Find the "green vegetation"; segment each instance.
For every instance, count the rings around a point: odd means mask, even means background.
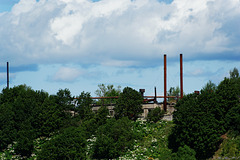
[[[136,141],[135,139],[134,145],[132,150],[128,150],[128,152],[120,157],[119,159],[163,159],[161,160],[167,159],[171,159],[171,155],[172,153],[170,149],[168,147],[168,136],[171,132],[171,128],[173,127],[173,123],[171,122],[163,121],[159,121],[156,123],[151,123],[144,120],[137,119],[134,123],[134,131],[137,132],[137,136],[139,137]]]
[[[1,139],[0,146],[1,151],[2,151],[11,145],[14,147],[14,154],[24,157],[30,157],[34,150],[34,140],[40,137],[45,136],[47,137],[57,131],[66,124],[66,122],[70,119],[70,115],[65,111],[72,108],[70,96],[70,93],[67,89],[63,90],[59,90],[56,96],[50,96],[46,93],[42,91],[34,91],[29,87],[25,85],[21,85],[10,89],[4,89],[0,95],[0,141]]]
[[[157,107],[155,108],[148,113],[147,118],[147,119],[150,123],[151,121],[156,123],[156,122],[161,120],[163,117],[165,113],[163,109],[162,111],[160,107]]]
[[[169,91],[168,92],[168,96],[173,96],[180,97],[180,90],[179,86],[175,87],[170,87]],[[168,101],[171,102],[177,102],[178,98],[168,98]]]
[[[116,118],[127,117],[131,120],[135,120],[137,119],[139,114],[143,113],[142,105],[143,101],[143,98],[140,93],[133,89],[129,87],[126,87],[120,95],[117,101],[117,104],[115,108],[114,109]]]
[[[174,123],[176,124],[171,135],[169,137],[169,147],[173,149],[176,152],[178,148],[186,145],[192,148],[196,153],[196,159],[204,159],[211,158],[218,149],[223,140],[222,141],[221,135],[223,135],[229,131],[233,131],[239,134],[239,119],[240,117],[239,110],[240,80],[238,72],[236,69],[234,71],[230,71],[230,78],[226,78],[217,86],[211,82],[207,83],[205,87],[201,91],[199,95],[195,94],[190,94],[184,97],[175,107],[177,111],[174,114]]]
[[[119,157],[119,156],[124,154],[128,149],[132,149],[133,148],[134,140],[137,139],[136,134],[133,129],[133,123],[127,117],[123,117],[123,118],[117,120],[113,118],[107,120],[105,124],[101,126],[97,129],[96,140],[95,144],[93,146],[93,152],[94,150],[93,158],[100,159],[110,159]]]
[[[214,156],[217,158],[228,159],[226,158],[239,159],[240,157],[240,135],[238,134],[236,134],[236,132],[231,131],[222,136],[224,139],[218,150],[215,154]]]
[[[114,85],[107,85],[107,86],[104,84],[100,84],[99,83],[98,88],[95,92],[96,95],[100,97],[112,97],[119,96],[121,92],[121,86],[117,86],[117,88],[114,88]],[[101,99],[98,101],[97,102],[98,105],[111,104],[115,104],[117,100],[115,99]]]
[[[75,108],[75,112],[77,113],[76,117],[77,116],[81,119],[91,119],[93,117],[93,113],[91,107],[91,105],[93,101],[90,97],[91,97],[90,93],[89,92],[85,93],[84,90],[77,98],[77,107]]]
[[[164,113],[159,107],[149,112],[147,120],[142,120],[137,117],[142,113],[141,104],[144,102],[142,96],[135,90],[129,87],[124,88],[122,93],[119,93],[119,98],[116,102],[115,113],[115,117],[109,117],[108,110],[105,106],[100,107],[97,113],[93,113],[91,106],[93,102],[90,93],[84,91],[74,100],[68,89],[59,90],[56,95],[50,95],[43,91],[35,91],[25,85],[21,85],[8,89],[3,89],[0,95],[0,159],[134,159],[187,160],[216,158],[221,159],[240,159],[240,79],[238,71],[235,67],[230,73],[230,78],[226,78],[217,86],[210,81],[204,86],[199,95],[194,93],[186,95],[175,105],[174,120],[171,122],[161,120]],[[114,91],[113,86],[107,87],[101,86],[103,91]],[[73,102],[78,102],[75,106]]]
[[[86,137],[85,133],[83,129],[79,127],[71,127],[64,129],[63,133],[61,133],[55,136],[51,139],[42,145],[40,152],[38,154],[38,159],[44,159],[48,160],[50,159],[54,160],[59,159],[86,159],[86,148],[87,144]]]

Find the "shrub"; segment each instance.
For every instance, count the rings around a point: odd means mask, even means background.
[[[127,117],[123,117],[123,118],[117,120],[113,118],[109,119],[106,124],[103,125],[98,128],[96,137],[96,141],[93,147],[94,149],[94,153],[93,158],[100,159],[109,159],[116,158],[125,153],[127,150],[132,148],[134,144],[135,135],[132,128],[133,124]]]
[[[230,159],[234,159],[234,157],[236,158],[240,158],[240,137],[239,133],[237,136],[236,132],[228,132],[227,137],[227,139],[224,139],[223,143],[222,143],[220,151],[221,151],[220,156],[223,157],[228,157]]]
[[[177,153],[173,153],[172,156],[172,160],[196,160],[195,156],[196,154],[196,152],[188,146],[186,145],[182,146],[184,147],[179,147]]]
[[[172,133],[169,138],[170,142],[169,145],[176,153],[178,147],[182,146],[187,145],[196,151],[196,158],[201,159],[205,159],[211,157],[218,148],[218,147],[221,142],[220,136],[224,131],[222,124],[222,122],[215,118],[215,111],[220,107],[213,103],[218,100],[214,92],[202,91],[200,95],[192,94],[187,95],[181,100],[177,103],[176,107],[177,111],[174,114],[174,120],[175,126]]]
[[[157,107],[155,108],[148,113],[147,117],[147,121],[151,122],[151,121],[155,122],[155,123],[163,118],[165,112],[164,111],[163,109],[162,111],[160,107]]]
[[[98,110],[95,116],[96,121],[98,126],[105,124],[107,119],[108,119],[109,111],[106,106],[101,106]]]
[[[236,105],[236,106],[231,108],[228,112],[226,116],[226,121],[229,129],[233,130],[233,131],[238,133],[239,135],[240,131],[240,104]]]
[[[93,117],[93,113],[91,105],[93,101],[90,97],[91,97],[90,93],[88,92],[84,93],[86,92],[81,92],[81,93],[78,98],[77,101],[78,101],[78,105],[75,109],[76,112],[77,110],[78,115],[82,120],[85,119],[91,119]]]
[[[45,160],[54,159],[86,159],[86,138],[85,131],[81,128],[70,127],[66,129],[63,132],[44,144],[41,151],[40,151],[38,155],[38,159],[47,159]]]
[[[115,108],[114,107],[115,115],[115,116],[118,120],[118,118],[127,117],[131,120],[136,120],[141,113],[143,112],[142,105],[143,101],[143,97],[140,94],[140,93],[133,89],[129,87],[125,87],[127,88],[124,88],[122,93],[120,95],[117,101],[117,104]]]
[[[17,141],[15,148],[15,152],[16,154],[20,154],[22,156],[30,157],[34,148],[33,137],[34,139],[33,135],[33,131],[29,130],[22,130],[18,132],[18,137],[16,143]]]

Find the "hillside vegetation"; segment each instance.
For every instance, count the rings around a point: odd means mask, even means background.
[[[194,93],[186,95],[175,105],[174,120],[170,122],[159,120],[164,113],[158,108],[152,112],[147,120],[139,120],[136,115],[142,111],[139,105],[143,100],[139,93],[135,90],[129,87],[124,88],[122,92],[112,87],[100,86],[105,95],[117,96],[121,97],[116,102],[116,117],[109,117],[107,108],[103,106],[99,109],[97,113],[93,113],[91,107],[92,101],[90,93],[86,92],[82,92],[76,99],[77,105],[73,104],[73,99],[68,89],[61,90],[55,95],[50,95],[43,91],[35,91],[25,85],[21,85],[8,89],[3,89],[0,95],[0,159],[136,159],[183,160],[206,159],[240,159],[240,101],[239,97],[240,93],[240,80],[238,71],[236,68],[230,72],[230,78],[225,78],[218,86],[209,81],[198,94]]]

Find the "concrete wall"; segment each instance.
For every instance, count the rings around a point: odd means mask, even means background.
[[[160,107],[163,111],[163,104],[161,103],[154,103],[150,104],[144,104],[142,105],[143,111],[142,116],[141,114],[140,118],[145,118],[143,119],[147,118],[147,116],[150,110],[155,109],[153,108]],[[167,120],[171,121],[172,119],[172,113],[173,113],[175,109],[174,110],[175,103],[171,103],[173,104],[168,104],[167,107],[167,112],[162,119]],[[114,115],[114,105],[110,105],[112,106],[105,106],[107,107],[109,111],[109,114],[112,118]],[[99,106],[93,106],[92,109],[94,112],[98,112],[96,111],[101,107]]]

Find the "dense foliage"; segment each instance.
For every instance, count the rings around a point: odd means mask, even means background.
[[[200,96],[207,96],[209,101],[215,101],[214,97],[210,93],[206,95],[204,93],[200,95],[192,94],[186,96],[178,103],[176,107],[177,111],[174,114],[174,122],[176,125],[173,130],[173,132],[170,137],[171,143],[170,141],[170,146],[175,151],[181,146],[187,145],[196,151],[196,156],[201,159],[207,158],[211,156],[217,149],[220,142],[220,136],[224,133],[223,128],[221,128],[220,122],[214,118],[214,115],[212,111],[216,106],[206,104],[200,99],[204,98]]]
[[[100,84],[97,86],[99,87],[95,92],[96,95],[100,97],[115,97],[120,95],[121,91],[121,86],[117,86],[117,88],[114,88],[114,85],[110,85]],[[98,105],[110,104],[114,104],[116,103],[116,99],[112,98],[114,99],[101,99],[98,101],[97,102]]]
[[[239,129],[240,109],[239,105],[240,85],[240,78],[239,78],[236,70],[231,72],[230,78],[226,78],[217,86],[211,82],[207,83],[205,87],[201,91],[199,95],[195,94],[190,94],[186,96],[180,101],[179,101],[175,107],[177,111],[174,112],[174,120],[175,126],[172,133],[169,138],[170,142],[169,146],[176,152],[178,148],[186,145],[190,147],[196,151],[196,158],[200,159],[204,159],[212,157],[214,153],[218,150],[220,144],[223,140],[220,136],[225,134],[228,130],[232,130],[238,133]]]
[[[163,109],[162,111],[160,107],[157,107],[155,108],[148,113],[147,118],[147,119],[150,123],[151,121],[156,123],[158,121],[162,119],[165,113]]]
[[[91,105],[93,101],[90,97],[91,97],[90,93],[88,92],[85,93],[84,90],[77,98],[77,106],[75,106],[75,112],[78,113],[74,116],[79,116],[80,119],[90,119],[94,116],[91,108]]]
[[[0,142],[0,149],[3,150],[10,144],[16,143],[15,148],[15,153],[24,156],[29,157],[33,150],[33,140],[41,136],[47,136],[57,130],[64,126],[66,121],[71,117],[65,110],[71,108],[68,90],[60,90],[56,96],[49,96],[46,92],[42,91],[35,91],[25,85],[21,85],[10,89],[4,89],[0,95]]]
[[[172,154],[172,160],[196,160],[195,156],[196,154],[196,152],[192,149],[186,145],[182,146],[184,147],[179,147],[177,152]]]
[[[119,97],[117,101],[117,104],[115,108],[114,109],[116,118],[127,117],[131,120],[136,120],[138,117],[143,111],[142,107],[143,99],[143,98],[140,93],[133,89],[129,87],[125,87]]]
[[[240,134],[232,131],[229,131],[228,133],[224,135],[224,140],[220,147],[218,151],[216,152],[215,157],[224,157],[226,159],[240,159]]]
[[[136,134],[133,129],[133,124],[127,117],[123,117],[123,118],[117,120],[113,118],[109,119],[106,123],[98,128],[97,132],[96,141],[94,145],[94,152],[93,157],[99,159],[110,159],[119,157],[119,156],[124,154],[128,149],[132,149],[133,147],[134,141],[136,138]]]
[[[180,97],[180,90],[179,86],[175,87],[170,87],[169,91],[168,92],[168,96],[171,96]],[[168,101],[171,102],[175,102],[179,99],[177,98],[168,98]]]
[[[48,160],[50,159],[54,160],[59,159],[86,159],[86,148],[87,144],[85,132],[81,127],[69,127],[64,130],[63,133],[61,133],[55,137],[45,143],[42,147],[41,151],[39,152],[38,159],[44,159]]]

